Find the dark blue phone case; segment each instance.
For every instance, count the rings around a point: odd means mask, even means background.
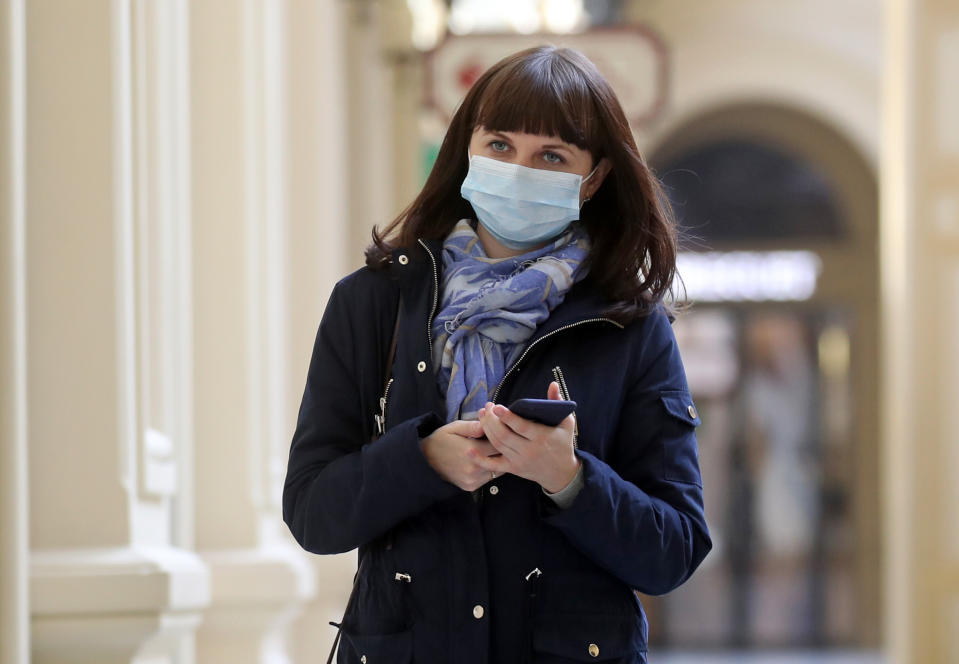
[[[524,398],[513,402],[508,408],[512,412],[526,419],[550,426],[556,426],[575,410],[576,402],[572,401]]]

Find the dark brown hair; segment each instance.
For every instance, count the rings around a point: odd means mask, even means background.
[[[468,169],[467,150],[475,127],[496,131],[554,135],[591,153],[594,165],[605,156],[612,168],[589,202],[583,205],[580,222],[590,236],[591,248],[585,264],[590,279],[611,304],[605,314],[624,322],[644,315],[671,290],[675,272],[677,237],[671,208],[659,182],[639,152],[622,107],[607,81],[584,55],[573,49],[542,46],[514,53],[495,64],[475,82],[452,119],[428,179],[418,197],[383,230],[373,228],[373,242],[366,250],[366,264],[375,269],[384,265],[393,248],[413,246],[418,239],[444,239],[459,219],[475,217],[470,205],[459,192]]]

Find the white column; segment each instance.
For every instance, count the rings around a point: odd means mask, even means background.
[[[288,3],[287,64],[287,98],[289,102],[288,208],[289,212],[289,339],[288,350],[289,386],[285,414],[288,424],[279,461],[285,466],[319,320],[334,282],[362,262],[362,254],[351,242],[349,183],[353,146],[347,135],[347,87],[354,83],[347,80],[344,35],[344,3],[337,0],[323,0],[309,3],[293,2]],[[316,594],[293,625],[291,636],[292,661],[306,663],[324,661],[336,631],[327,622],[341,620],[356,564],[355,552],[331,557],[304,553],[316,575]]]
[[[0,160],[0,310],[0,406],[0,522],[3,526],[0,530],[0,661],[11,664],[26,664],[29,660],[29,598],[27,440],[26,315],[24,245],[24,143],[25,121],[24,4],[22,0],[10,0],[0,10],[0,43],[4,47],[0,56],[0,88],[2,92],[0,118],[2,154]]]
[[[313,591],[313,577],[307,559],[291,540],[281,518],[280,501],[295,398],[290,389],[289,349],[290,281],[288,147],[298,139],[289,133],[285,43],[290,19],[286,4],[269,0],[214,0],[191,4],[191,66],[192,76],[195,329],[196,546],[211,569],[212,603],[196,640],[199,661],[240,663],[289,660],[286,634],[290,622]]]
[[[185,459],[192,457],[190,329],[188,177],[190,132],[187,122],[186,16],[184,0],[160,3],[95,0],[79,3],[38,0],[26,6],[26,236],[30,516],[33,661],[191,662],[193,632],[208,598],[208,577],[203,561],[188,551],[187,493],[181,491]]]
[[[348,265],[358,267],[363,264],[363,251],[371,240],[370,230],[375,223],[382,229],[401,209],[395,195],[395,167],[393,79],[385,43],[386,34],[395,27],[384,23],[381,2],[346,2],[345,29],[348,107],[347,129],[349,162],[350,238]]]
[[[379,24],[381,39],[380,47],[392,86],[391,91],[391,112],[389,116],[393,151],[392,172],[392,208],[389,214],[391,218],[413,201],[422,186],[421,174],[422,162],[420,119],[424,97],[423,55],[413,46],[413,18],[406,0],[386,0],[383,4]]]
[[[883,455],[886,550],[886,624],[890,661],[908,663],[959,661],[959,487],[959,429],[954,418],[959,397],[959,147],[959,6],[951,0],[886,0],[885,22],[881,180],[881,248],[883,327]]]

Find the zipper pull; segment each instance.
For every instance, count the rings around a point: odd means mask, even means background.
[[[385,433],[386,397],[384,396],[379,398],[380,414],[373,415],[376,425],[376,430],[378,435],[382,435]]]

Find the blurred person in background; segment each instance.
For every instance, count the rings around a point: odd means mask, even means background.
[[[663,595],[687,580],[712,547],[704,516],[695,431],[699,423],[663,297],[670,291],[675,270],[676,231],[659,184],[640,155],[620,103],[596,67],[578,51],[541,46],[502,59],[478,79],[453,117],[432,171],[419,196],[383,231],[374,230],[366,266],[337,282],[320,323],[291,447],[283,498],[283,517],[301,546],[314,553],[339,553],[359,547],[359,570],[342,623],[338,662],[505,663],[591,661],[646,663],[648,623],[634,590]],[[576,412],[553,427],[524,419],[504,406],[524,397],[576,400]]]

